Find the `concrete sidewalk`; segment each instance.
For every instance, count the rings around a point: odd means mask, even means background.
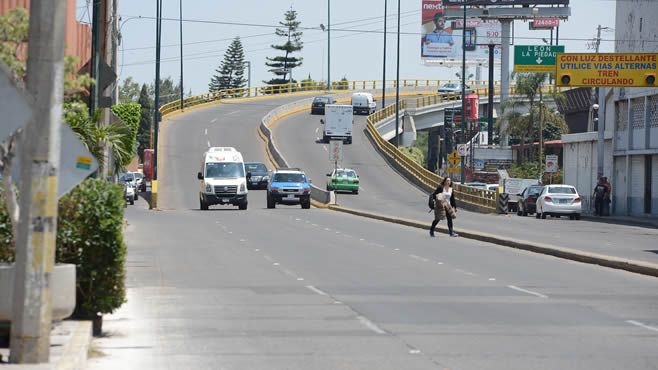
[[[589,221],[598,222],[618,225],[633,226],[658,229],[658,218],[641,217],[625,216],[606,216],[602,217],[587,215],[582,218]]]
[[[44,364],[9,364],[5,362],[0,363],[0,368],[8,370],[83,370],[87,369],[87,362],[92,336],[92,323],[89,321],[71,321],[67,320],[56,324],[51,333],[50,363]],[[8,361],[9,355],[9,349],[5,348],[0,348],[0,355],[4,361]]]

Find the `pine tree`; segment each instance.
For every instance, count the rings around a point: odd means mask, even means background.
[[[244,59],[244,50],[240,38],[236,37],[231,44],[225,53],[224,58],[209,84],[209,91],[214,92],[226,89],[242,88],[246,85],[246,81],[244,77],[245,64]]]
[[[286,43],[278,45],[271,45],[275,49],[286,53],[284,56],[268,57],[266,65],[271,68],[269,71],[275,74],[275,78],[264,82],[271,85],[278,84],[284,84],[295,81],[291,79],[293,69],[301,65],[303,58],[290,56],[292,53],[301,51],[303,47],[303,43],[301,40],[302,32],[298,30],[301,22],[297,20],[297,12],[291,9],[285,13],[285,21],[279,24],[285,28],[277,28],[275,32],[277,36],[285,38]]]
[[[141,90],[138,101],[141,106],[141,117],[138,129],[137,137],[138,145],[138,155],[143,161],[143,151],[150,147],[150,140],[151,124],[153,116],[152,98],[149,96],[149,92],[146,84],[143,84]]]

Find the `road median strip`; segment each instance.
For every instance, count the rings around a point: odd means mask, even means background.
[[[587,252],[575,249],[562,247],[549,244],[532,242],[525,240],[509,238],[505,236],[469,230],[460,229],[459,234],[461,237],[513,248],[552,256],[560,258],[589,264],[593,264],[611,268],[623,270],[644,275],[658,277],[658,264]],[[342,207],[337,205],[329,205],[325,207],[331,210],[382,221],[425,230],[429,230],[429,224],[413,220],[406,219],[360,210]],[[447,234],[447,228],[439,226],[437,231]]]

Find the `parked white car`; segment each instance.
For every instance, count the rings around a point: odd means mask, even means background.
[[[537,207],[536,218],[540,218],[544,219],[549,215],[553,217],[568,216],[573,220],[577,220],[581,219],[582,205],[581,199],[575,187],[568,185],[545,185],[537,200]]]

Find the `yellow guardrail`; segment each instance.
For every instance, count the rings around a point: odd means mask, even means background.
[[[183,99],[183,109],[202,104],[219,101],[227,99],[248,98],[271,96],[275,96],[283,94],[288,94],[305,93],[313,91],[327,91],[326,86],[326,82],[303,81],[288,84],[272,85],[257,87],[230,89],[206,93],[190,97]],[[384,83],[380,80],[342,80],[332,82],[332,92],[348,91],[353,90],[372,90],[384,88],[397,88],[397,80],[388,80]],[[446,83],[459,83],[460,80],[400,79],[400,87],[439,87]],[[171,102],[164,104],[160,107],[160,112],[163,117],[181,109],[180,99]],[[487,81],[468,80],[468,83],[472,86],[487,85]],[[495,83],[498,87],[501,83],[497,81]]]
[[[432,95],[420,97],[415,102],[417,108],[421,108],[439,104],[450,101],[459,100],[461,99],[461,91],[457,92],[451,93],[439,93]],[[546,94],[550,94],[567,90],[569,88],[557,88],[553,86],[543,86],[542,92]],[[489,91],[488,87],[486,88],[468,89],[469,92],[482,96],[488,96]],[[509,96],[517,95],[515,86],[510,86]],[[494,95],[500,95],[501,90],[500,87],[494,87]]]
[[[369,116],[367,120],[367,131],[369,135],[373,140],[376,146],[390,158],[399,164],[414,177],[428,188],[436,188],[443,178],[437,174],[429,171],[406,155],[380,135],[375,126],[378,123],[394,115],[396,111],[396,105],[392,104]],[[496,208],[496,192],[455,184],[454,187],[455,192],[460,201],[465,202],[480,208],[484,211],[494,212]],[[402,101],[400,105],[400,109],[404,109],[408,106],[406,101]],[[418,99],[425,99],[425,97]]]

